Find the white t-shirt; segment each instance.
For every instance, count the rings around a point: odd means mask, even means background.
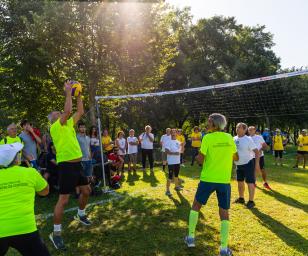
[[[171,139],[167,141],[165,145],[165,149],[167,149],[171,152],[173,153],[177,152],[180,153],[181,149],[181,142],[177,141],[179,140],[173,140]],[[180,164],[180,154],[178,155],[173,155],[167,154],[167,161],[168,165],[179,164]]]
[[[99,143],[99,139],[94,137],[92,138],[90,138],[90,145],[93,146],[99,146],[100,144]]]
[[[251,137],[249,137],[245,135],[246,136],[241,137],[235,136],[234,139],[235,145],[236,143],[237,150],[239,157],[239,161],[235,161],[235,164],[238,165],[244,165],[254,158],[254,154],[253,150],[257,149],[257,148]]]
[[[164,136],[163,134],[160,141],[162,144],[162,152],[165,152],[165,146],[168,141],[171,140],[171,135],[164,134]]]
[[[255,144],[258,150],[260,151],[262,148],[262,144],[265,143],[265,142],[262,136],[260,135],[253,135],[255,136],[251,136],[251,137]],[[261,157],[264,156],[264,153],[262,149],[261,154]],[[255,153],[254,156],[255,158]]]
[[[136,137],[132,137],[130,135],[127,139],[128,149],[128,154],[134,154],[138,152],[138,146],[136,145],[131,145],[128,143],[133,142],[138,142],[138,139]]]
[[[142,133],[139,137],[139,138],[141,141],[141,148],[144,149],[153,149],[153,142],[151,142],[149,138],[146,134],[147,133]],[[151,133],[149,133],[149,135],[153,140],[154,142],[154,135]]]
[[[118,154],[119,155],[126,155],[126,139],[124,138],[120,138],[122,139],[117,139],[119,147]],[[124,149],[124,153],[122,150],[120,149]]]

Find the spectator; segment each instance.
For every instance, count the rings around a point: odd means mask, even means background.
[[[92,161],[93,159],[97,162],[99,162],[101,161],[100,144],[99,139],[97,133],[97,128],[96,126],[92,126],[90,129],[90,134],[89,132],[90,140],[90,145],[92,156]]]
[[[139,136],[139,140],[141,145],[142,161],[142,165],[143,171],[145,171],[146,165],[146,158],[148,157],[150,167],[150,171],[153,172],[154,161],[153,156],[153,148],[154,136],[151,132],[152,130],[151,126],[147,125],[146,127],[145,125],[145,132],[144,132]]]
[[[124,133],[123,131],[119,131],[117,135],[117,138],[115,142],[115,145],[118,149],[117,153],[119,157],[123,159],[123,165],[118,169],[120,169],[120,173],[121,177],[124,177],[124,163],[126,152],[127,145],[126,143],[126,139],[124,137]]]
[[[10,144],[18,142],[19,143],[23,143],[22,139],[18,136],[17,135],[17,128],[16,124],[12,123],[7,128],[7,130],[8,136],[7,136],[3,139],[0,141],[0,145],[6,144]]]
[[[42,141],[40,137],[35,133],[31,123],[26,120],[21,121],[21,126],[23,130],[19,136],[23,141],[24,142],[24,146],[22,154],[23,155],[22,159],[23,163],[23,166],[27,166],[27,162],[29,162],[33,168],[38,169],[38,165],[37,161],[38,159],[37,148],[37,144],[40,145]]]
[[[181,150],[180,154],[181,152],[180,158],[181,162],[181,166],[184,167],[185,167],[184,162],[184,154],[186,142],[184,135],[182,133],[182,129],[178,129],[177,132],[176,140],[177,139],[182,145]]]
[[[80,121],[79,120],[78,127],[77,140],[78,140],[82,153],[82,161],[81,163],[83,168],[84,174],[88,179],[90,181],[93,172],[92,163],[91,153],[90,146],[90,139],[86,134],[86,127],[84,122]]]
[[[56,161],[56,151],[54,146],[52,142],[50,142],[46,159],[46,169],[43,175],[43,176],[48,182],[51,188],[56,188],[54,189],[58,190],[58,165]]]
[[[20,158],[18,152],[22,151],[23,145],[20,143],[12,143],[14,144],[0,146],[0,166],[4,167],[0,172],[0,237],[0,255],[5,255],[10,247],[15,248],[22,255],[50,256],[47,248],[41,239],[37,229],[34,212],[35,193],[45,197],[49,191],[48,184],[35,169],[18,166],[20,163]],[[21,186],[16,186],[17,183]]]
[[[161,149],[162,153],[162,157],[163,171],[165,171],[165,167],[167,163],[167,153],[165,151],[165,146],[167,143],[171,138],[171,129],[169,128],[166,129],[166,134],[162,135],[161,139],[160,140],[160,144],[162,148]]]
[[[308,141],[307,130],[305,129],[303,129],[297,140],[298,148],[297,152],[296,163],[294,167],[292,168],[298,168],[298,165],[300,160],[303,159],[303,167],[305,170],[307,158],[308,152]]]
[[[129,137],[127,138],[128,152],[127,152],[129,157],[128,170],[129,171],[131,171],[131,166],[133,166],[133,171],[135,172],[137,168],[136,166],[137,162],[138,146],[139,142],[137,138],[135,136],[135,132],[132,128],[129,132]]]
[[[280,163],[280,165],[283,166],[282,160],[284,147],[283,146],[283,139],[284,141],[282,134],[281,136],[281,131],[278,129],[276,129],[276,134],[274,135],[272,140],[274,153],[275,157],[275,163],[276,167],[278,164],[278,160]],[[279,157],[279,161],[278,158],[278,156]]]
[[[113,152],[110,152],[108,155],[108,159],[111,163],[112,171],[117,173],[118,176],[119,174],[119,169],[122,168],[122,167],[124,163],[124,159],[120,156],[118,154],[118,149],[119,148],[115,147],[113,148]],[[116,173],[112,173],[112,177],[114,174]]]
[[[103,133],[102,139],[103,149],[104,153],[107,153],[108,154],[113,152],[113,149],[114,145],[112,140],[108,133],[108,131],[106,128]]]
[[[166,185],[166,193],[164,193],[168,196],[172,196],[171,192],[170,191],[170,185],[172,180],[174,179],[175,186],[175,190],[177,191],[181,191],[182,189],[180,186],[179,182],[180,162],[180,155],[182,144],[182,143],[177,140],[176,137],[177,134],[176,129],[172,129],[171,134],[171,139],[167,140],[164,146],[167,155],[168,169],[168,177]]]
[[[236,173],[237,171],[237,177],[239,198],[234,202],[237,203],[244,204],[245,202],[244,196],[245,186],[244,181],[247,183],[249,195],[249,200],[246,205],[249,210],[255,206],[254,200],[255,190],[255,186],[256,178],[255,173],[261,172],[259,166],[260,160],[260,156],[259,151],[257,147],[251,137],[246,136],[247,130],[247,125],[244,123],[237,123],[236,130],[237,136],[234,137],[234,141],[236,145],[238,154],[239,156],[239,160],[235,161],[237,168]],[[253,159],[255,156],[255,164]]]
[[[191,141],[192,153],[192,157],[191,166],[195,165],[194,164],[195,159],[199,152],[199,151],[201,144],[201,140],[202,136],[200,130],[198,126],[195,126],[191,135]]]

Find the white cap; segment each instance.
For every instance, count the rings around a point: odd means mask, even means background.
[[[19,143],[12,143],[14,144],[10,144],[0,145],[0,166],[2,166],[6,167],[12,163],[16,156],[18,152],[22,150],[23,146],[23,144]]]

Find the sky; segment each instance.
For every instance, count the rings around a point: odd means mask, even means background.
[[[239,23],[252,26],[259,24],[266,26],[266,30],[274,34],[274,39],[275,45],[273,49],[277,56],[281,58],[281,64],[282,68],[302,67],[308,67],[308,0],[223,0],[165,0],[169,3],[178,7],[189,6],[194,17],[194,22],[201,18],[208,18],[215,15],[234,16]]]

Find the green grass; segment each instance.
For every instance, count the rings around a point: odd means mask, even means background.
[[[202,208],[196,234],[197,247],[189,250],[184,246],[183,239],[187,231],[187,220],[191,204],[193,200],[198,182],[200,167],[192,167],[181,168],[181,175],[185,182],[185,189],[180,193],[173,192],[173,198],[165,197],[165,175],[159,168],[155,168],[155,176],[139,172],[135,175],[127,176],[122,188],[116,192],[122,196],[104,204],[90,207],[89,214],[94,224],[90,227],[83,227],[73,220],[74,211],[65,215],[63,236],[69,251],[62,253],[54,250],[47,236],[52,230],[52,218],[39,222],[39,229],[52,255],[138,255],[218,255],[220,224],[216,197],[214,193],[206,206]],[[273,156],[266,154],[266,161],[269,181],[274,191],[267,191],[262,188],[260,177],[258,181],[259,187],[256,191],[256,209],[248,210],[244,206],[232,204],[230,212],[231,218],[230,246],[235,255],[255,255],[259,256],[270,255],[284,256],[295,255],[308,255],[308,170],[299,169],[295,170],[291,168],[294,163],[294,154],[291,150],[285,157],[285,167],[277,167],[273,166]],[[48,198],[38,198],[36,212],[41,214],[52,212],[56,199],[55,195]],[[232,180],[232,201],[237,197],[237,183]],[[111,194],[98,197],[92,197],[91,202],[114,197]],[[72,199],[68,207],[76,206],[76,199]],[[11,250],[9,255],[18,255]]]

